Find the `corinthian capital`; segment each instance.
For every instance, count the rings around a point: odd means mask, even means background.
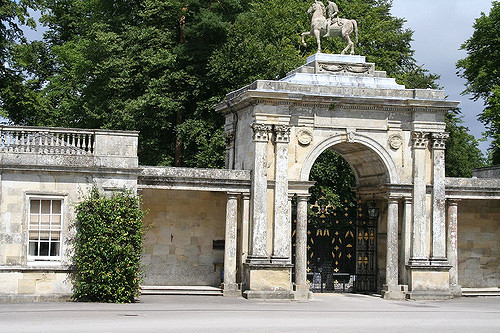
[[[441,133],[433,133],[431,134],[432,140],[432,148],[435,149],[445,149],[445,145],[446,141],[449,136],[449,133],[443,132]]]
[[[425,132],[415,131],[411,133],[413,145],[413,148],[416,148],[425,149],[427,145],[428,139],[429,134]]]
[[[278,143],[288,143],[290,140],[290,134],[291,126],[287,125],[274,125],[275,142]]]
[[[253,141],[258,142],[267,142],[269,139],[269,134],[272,128],[272,126],[271,125],[258,123],[253,123],[251,127],[252,127],[254,133],[253,134]]]

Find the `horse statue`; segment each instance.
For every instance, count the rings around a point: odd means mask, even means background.
[[[353,19],[336,18],[332,19],[327,19],[325,16],[325,6],[321,1],[317,0],[310,6],[307,12],[310,16],[312,13],[311,26],[311,30],[301,34],[302,39],[302,43],[306,48],[305,36],[314,36],[317,42],[318,48],[317,52],[321,52],[321,37],[337,36],[341,36],[348,44],[346,48],[340,54],[345,54],[349,48],[351,49],[350,54],[354,55],[354,44],[350,37],[351,33],[355,32],[355,41],[358,42],[358,31],[357,22]]]

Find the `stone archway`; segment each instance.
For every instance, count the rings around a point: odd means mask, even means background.
[[[300,173],[300,179],[304,181],[309,180],[309,175],[312,167],[317,158],[327,149],[332,149],[341,155],[351,166],[354,172],[358,186],[371,186],[380,184],[395,183],[399,183],[399,175],[396,164],[386,149],[378,142],[367,136],[362,134],[353,135],[348,142],[343,135],[338,134],[324,140],[315,146],[310,152],[302,165],[302,169]]]
[[[231,93],[215,108],[226,115],[227,167],[233,169],[246,169],[252,172],[250,207],[249,254],[246,259],[243,283],[245,297],[286,297],[305,298],[308,294],[305,272],[308,188],[312,185],[308,178],[313,163],[322,152],[331,147],[341,153],[355,171],[360,196],[378,198],[387,204],[387,239],[386,284],[384,298],[445,298],[451,296],[449,285],[449,263],[446,257],[445,196],[444,168],[445,112],[459,104],[446,100],[444,91],[407,89],[375,69],[375,64],[366,62],[364,57],[333,55],[318,53],[308,58],[306,64],[296,69],[279,81],[258,80],[250,85]],[[303,238],[296,243],[304,257],[293,267],[291,263],[290,225],[291,195],[297,195],[298,234]],[[398,222],[400,215],[402,220],[402,238],[398,241]],[[296,284],[292,286],[290,279],[292,269],[296,270]],[[397,252],[401,246],[401,258]]]

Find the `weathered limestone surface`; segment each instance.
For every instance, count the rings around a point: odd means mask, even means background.
[[[227,202],[225,193],[221,193],[194,191],[182,191],[151,189],[144,189],[140,191],[144,201],[143,208],[150,210],[145,219],[146,233],[144,243],[143,263],[145,268],[145,285],[203,285],[220,286],[221,280],[221,272],[224,265],[224,249],[213,250],[213,240],[225,240],[226,202]]]
[[[500,201],[496,200],[463,200],[458,202],[458,283],[461,287],[472,288],[497,287],[500,285]]]
[[[496,166],[474,169],[473,172],[473,177],[482,178],[495,178],[500,179],[500,166],[496,164]]]
[[[238,203],[238,193],[228,193],[227,197],[226,212],[225,237],[224,268],[224,278],[223,291],[225,296],[237,296],[241,295],[238,291],[236,276],[237,266],[237,225]]]

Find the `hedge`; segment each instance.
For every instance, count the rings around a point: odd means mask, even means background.
[[[145,214],[140,208],[140,199],[129,191],[118,192],[109,197],[103,195],[94,187],[87,197],[76,206],[76,214],[73,264],[75,269],[73,276],[73,298],[77,300],[120,303],[133,302],[139,291],[139,285],[141,281],[141,266],[140,262],[142,250],[143,228],[143,218]]]

